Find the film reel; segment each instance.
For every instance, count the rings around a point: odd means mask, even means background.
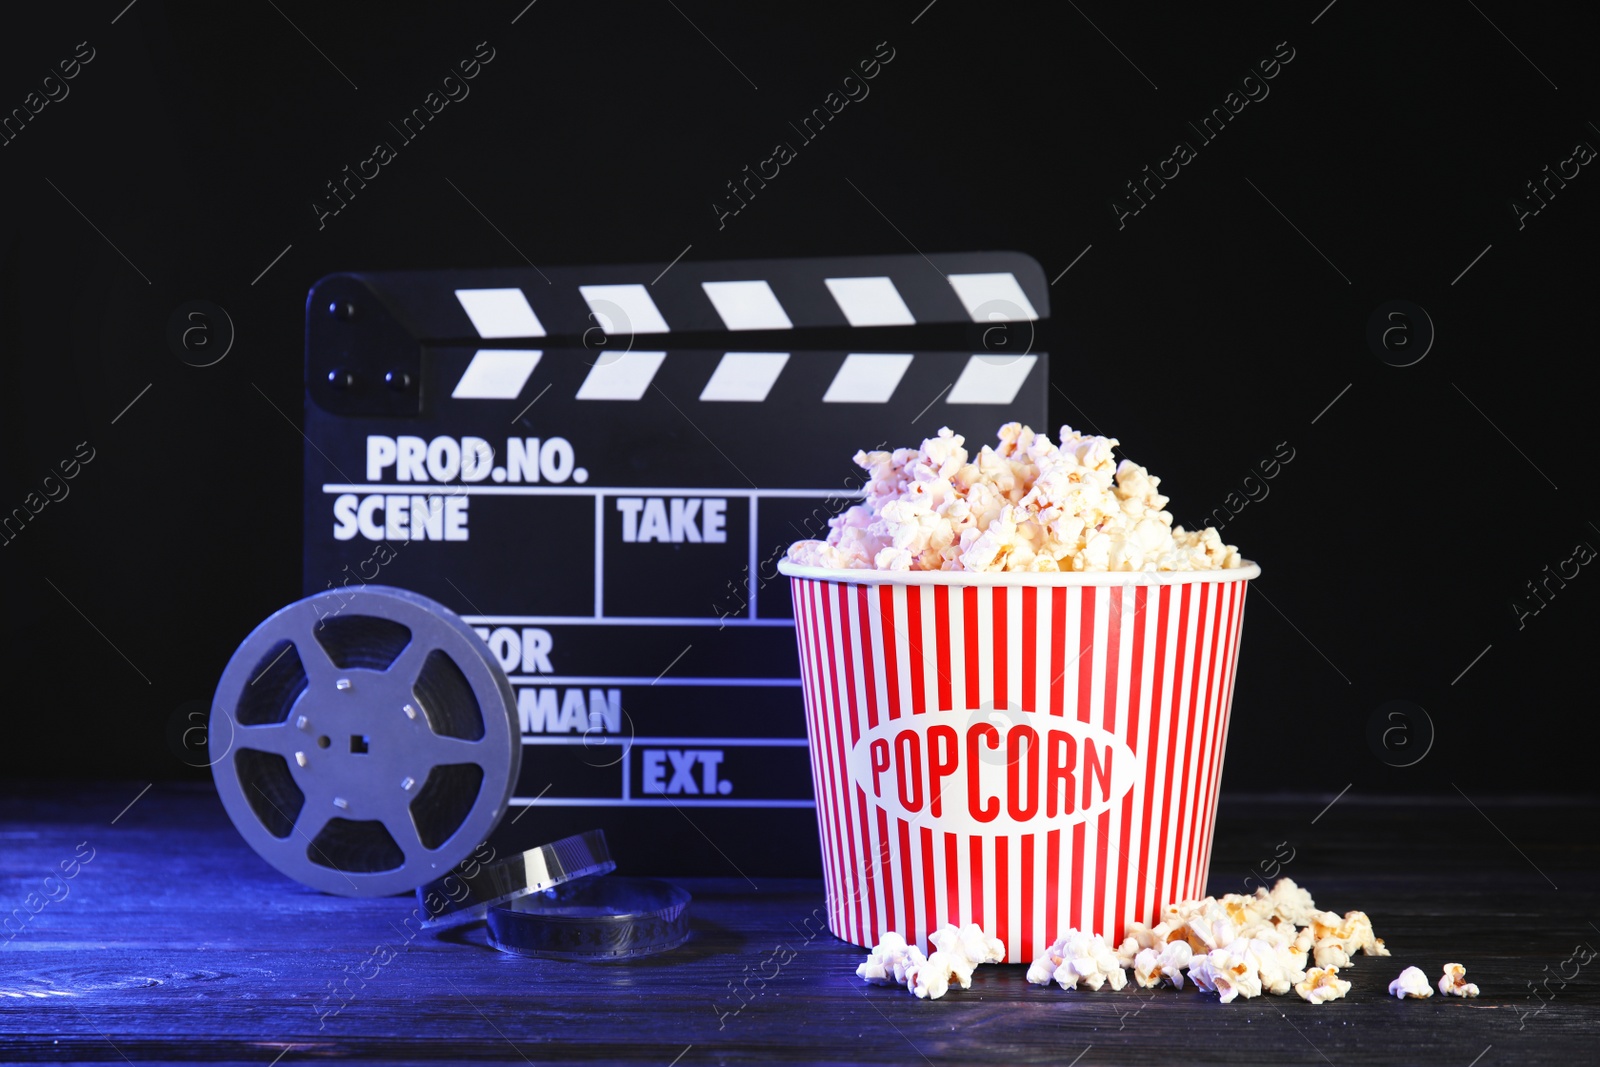
[[[355,591],[333,591],[306,598],[277,611],[246,638],[224,671],[213,702],[208,738],[216,788],[232,821],[249,845],[274,867],[307,886],[343,896],[375,896],[411,890],[449,871],[489,835],[507,808],[520,769],[521,749],[512,688],[497,661],[477,635],[450,610],[426,597],[393,587],[367,586]]]

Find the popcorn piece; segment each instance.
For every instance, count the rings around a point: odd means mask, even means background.
[[[1257,969],[1264,991],[1276,995],[1286,995],[1299,982],[1303,980],[1305,973],[1302,955],[1297,959],[1286,945],[1282,946],[1260,939],[1252,939],[1250,943],[1255,957]]]
[[[964,438],[945,427],[915,450],[858,452],[854,460],[867,474],[863,502],[830,519],[827,539],[794,542],[787,555],[794,563],[836,569],[1011,571],[1165,571],[1240,567],[1245,561],[1211,528],[1189,533],[1175,526],[1157,478],[1130,461],[1115,462],[1116,439],[1083,434],[1061,426],[1060,445],[1016,422],[1000,427],[997,447],[985,446],[969,457]]]
[[[1215,905],[1204,913],[1191,919],[1187,925],[1187,939],[1194,952],[1206,952],[1225,947],[1238,938],[1238,928],[1220,905]]]
[[[1294,986],[1296,993],[1304,999],[1313,1004],[1319,1004],[1327,1001],[1344,997],[1350,990],[1351,982],[1337,978],[1338,967],[1314,968],[1306,973],[1304,979]]]
[[[1030,963],[1027,973],[1026,978],[1029,983],[1037,985],[1048,985],[1052,980],[1057,969],[1065,961],[1053,947]]]
[[[1309,892],[1300,887],[1291,879],[1284,877],[1276,882],[1267,897],[1274,913],[1285,921],[1298,926],[1310,926],[1312,915],[1316,912],[1315,904]]]
[[[1164,977],[1177,989],[1182,989],[1185,983],[1184,970],[1190,966],[1193,960],[1192,953],[1186,940],[1178,940],[1165,944],[1161,949],[1147,948],[1138,951],[1133,965],[1135,982],[1142,988],[1155,988]]]
[[[958,952],[976,964],[1004,962],[1006,949],[1002,939],[990,937],[975,923],[959,929],[950,923],[929,936],[929,941],[937,950],[953,953]]]
[[[967,961],[954,959],[936,950],[931,956],[910,965],[906,972],[906,983],[909,990],[919,998],[938,999],[948,991],[951,978],[958,977],[956,966]],[[970,987],[970,966],[966,972],[962,988]]]
[[[1317,967],[1341,967],[1350,965],[1350,958],[1341,939],[1330,937],[1324,937],[1316,942],[1312,951],[1313,959]]]
[[[1202,914],[1215,903],[1215,899],[1210,896],[1196,900],[1182,901],[1167,905],[1163,912],[1163,923],[1181,932],[1190,919]]]
[[[1241,995],[1248,999],[1259,996],[1263,990],[1259,969],[1260,957],[1249,942],[1236,942],[1226,947],[1216,949],[1197,959],[1190,967],[1189,976],[1201,990],[1219,992],[1221,1003],[1229,1003]]]
[[[1188,976],[1198,990],[1205,992],[1220,992],[1218,967],[1208,954],[1194,956],[1188,971]],[[1222,997],[1224,1003],[1231,1001],[1231,996]]]
[[[1000,939],[988,937],[976,923],[959,929],[952,924],[948,924],[929,936],[930,945],[936,950],[928,959],[940,958],[941,966],[948,968],[949,974],[963,989],[970,988],[973,971],[977,965],[985,963],[999,963],[1005,959],[1005,945]]]
[[[1310,927],[1305,927],[1298,930],[1288,949],[1295,964],[1298,968],[1305,969],[1308,954],[1314,943],[1313,932]],[[1381,954],[1387,955],[1386,951]]]
[[[1380,940],[1375,937],[1370,919],[1365,912],[1357,910],[1345,912],[1345,921],[1337,932],[1351,946],[1351,950],[1358,950],[1367,955],[1389,955]]]
[[[1053,980],[1064,989],[1077,989],[1080,985],[1091,990],[1098,990],[1109,983],[1111,990],[1121,990],[1126,984],[1127,978],[1115,952],[1101,935],[1084,933],[1071,928],[1031,964],[1027,976],[1031,983],[1044,985]]]
[[[1267,920],[1274,914],[1275,909],[1270,897],[1235,894],[1225,894],[1218,902],[1229,919],[1242,928]]]
[[[1436,986],[1442,995],[1453,995],[1463,997],[1475,997],[1479,995],[1478,985],[1465,982],[1465,967],[1458,963],[1446,963],[1443,968],[1443,973]]]
[[[1227,945],[1225,949],[1236,964],[1243,964],[1258,977],[1262,991],[1278,995],[1285,995],[1304,977],[1303,956],[1297,957],[1292,948],[1292,940],[1287,933],[1262,923],[1264,936],[1242,936]]]
[[[866,960],[857,967],[857,975],[867,981],[882,985],[904,985],[918,998],[937,999],[946,994],[953,980],[961,989],[970,988],[973,971],[978,964],[1003,962],[1006,951],[1003,941],[986,936],[979,926],[972,924],[963,929],[948,924],[928,938],[935,951],[925,957],[917,946],[908,944],[900,934],[891,932],[885,934]]]
[[[890,546],[880,550],[874,558],[874,565],[877,570],[910,570],[914,561],[912,554],[906,549]]]
[[[980,534],[973,538],[960,557],[961,569],[973,571],[989,571],[1015,569],[1008,565],[1019,550],[1025,551],[1030,561],[1034,553],[1026,547],[1026,538],[1019,537],[1018,522],[1027,522],[1026,509],[1010,506],[1002,509],[1001,514]]]
[[[916,946],[908,945],[901,935],[891,931],[884,934],[877,946],[872,949],[868,959],[858,966],[856,974],[870,983],[881,985],[906,985],[908,969],[925,962],[923,955]]]
[[[1128,924],[1124,941],[1117,949],[1118,963],[1124,967],[1132,967],[1139,952],[1146,949],[1162,950],[1168,942],[1168,937],[1172,932],[1172,928],[1164,922],[1152,928],[1143,923],[1135,921]]]
[[[1389,993],[1398,998],[1426,999],[1434,993],[1424,973],[1416,966],[1407,966],[1389,986]]]
[[[1310,917],[1316,940],[1313,953],[1317,966],[1347,966],[1355,952],[1360,951],[1368,955],[1386,956],[1390,954],[1381,940],[1374,936],[1369,917],[1363,911],[1348,911],[1342,918],[1333,912],[1314,911]]]

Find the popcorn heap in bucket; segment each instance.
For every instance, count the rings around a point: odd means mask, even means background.
[[[1259,887],[1253,896],[1231,894],[1169,904],[1156,927],[1131,922],[1122,945],[1113,948],[1103,936],[1070,929],[1027,968],[1028,981],[1041,986],[1054,982],[1063,989],[1122,990],[1128,983],[1127,968],[1139,988],[1151,989],[1165,984],[1181,990],[1188,979],[1198,991],[1219,993],[1220,1002],[1293,992],[1314,1005],[1346,996],[1352,984],[1338,977],[1340,967],[1350,967],[1353,955],[1390,956],[1364,911],[1320,911],[1307,891],[1285,877],[1270,891]],[[1005,947],[974,924],[960,930],[949,924],[929,938],[936,951],[927,957],[896,933],[887,933],[857,970],[858,976],[877,985],[904,985],[919,998],[938,999],[954,984],[966,989],[976,964],[1003,960]],[[1408,966],[1388,988],[1395,997],[1420,999],[1433,995],[1423,971]],[[1475,997],[1479,987],[1465,981],[1465,966],[1448,962],[1437,985],[1442,994]]]
[[[854,460],[870,474],[864,501],[831,520],[828,539],[795,542],[787,554],[793,563],[818,567],[966,571],[1191,571],[1241,567],[1244,562],[1235,546],[1223,544],[1215,528],[1187,533],[1165,509],[1169,499],[1157,492],[1161,480],[1130,460],[1114,461],[1118,439],[1083,435],[1063,425],[1059,444],[1023,425],[1013,422],[1000,427],[998,447],[985,446],[969,458],[964,438],[945,427],[918,448],[856,453]]]

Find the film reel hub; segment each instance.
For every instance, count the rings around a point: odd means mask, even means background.
[[[488,835],[503,814],[514,789],[521,758],[512,691],[501,668],[476,634],[441,604],[404,590],[369,585],[357,591],[323,593],[292,604],[265,620],[243,643],[225,670],[213,703],[210,736],[213,773],[225,808],[247,842],[279,870],[312,887],[343,895],[378,895],[413,889],[454,866]]]
[[[404,674],[413,673],[398,661],[392,672],[365,670],[342,671],[327,684],[309,683],[291,714],[292,728],[265,726],[243,728],[238,744],[264,745],[291,758],[291,773],[313,809],[320,801],[330,814],[355,819],[386,817],[397,803],[408,803],[434,764],[470,761],[472,757],[456,748],[468,743],[434,735],[415,708]],[[409,716],[401,709],[413,707]]]

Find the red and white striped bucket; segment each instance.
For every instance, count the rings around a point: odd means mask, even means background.
[[[1105,934],[1117,944],[1130,920],[1153,924],[1165,903],[1204,895],[1247,582],[1260,568],[1174,573],[1004,573],[840,571],[782,563],[778,567],[791,580],[831,931],[848,942],[868,948],[892,930],[919,944],[944,923],[975,923],[1007,944],[1008,962],[1029,962],[1069,927]]]

